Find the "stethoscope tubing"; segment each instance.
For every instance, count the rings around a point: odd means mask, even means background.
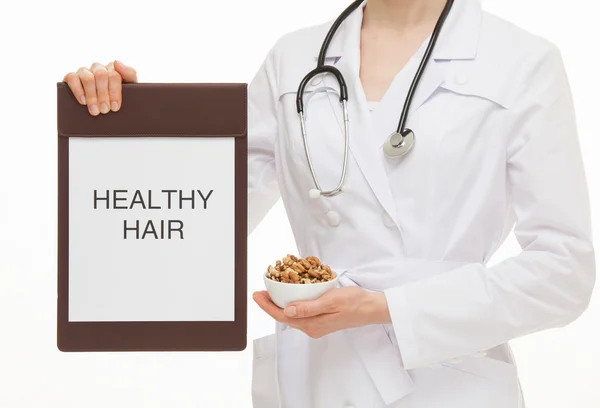
[[[325,65],[325,60],[327,51],[332,40],[339,27],[343,22],[353,11],[359,7],[363,0],[357,0],[352,3],[339,15],[330,28],[322,44],[318,58],[317,67],[308,73],[301,82],[298,89],[296,102],[298,114],[303,110],[303,95],[306,86],[311,79],[317,75],[328,72],[332,73],[335,76],[340,88],[340,102],[348,100],[348,89],[344,77],[338,69],[330,65]]]
[[[343,191],[347,167],[347,162],[349,147],[348,93],[347,85],[342,73],[334,66],[325,64],[327,50],[339,27],[348,16],[362,4],[364,0],[355,0],[339,15],[330,28],[321,46],[316,67],[304,76],[299,85],[296,100],[296,107],[300,118],[301,132],[303,139],[305,152],[315,188],[311,192],[311,197],[326,196],[334,196]],[[305,89],[310,80],[316,76],[325,73],[332,73],[338,82],[340,91],[339,100],[343,107],[344,121],[344,155],[342,171],[338,185],[334,189],[325,191],[321,189],[317,179],[316,174],[309,150],[304,111],[304,104],[303,97]],[[411,149],[414,142],[414,131],[405,127],[412,100],[439,36],[445,21],[453,5],[454,0],[448,0],[435,26],[430,39],[407,94],[399,120],[397,130],[388,139],[384,148],[386,154],[395,157],[404,155]]]
[[[408,91],[398,124],[397,133],[404,134],[406,130],[406,123],[411,104],[418,85],[424,72],[431,55],[439,36],[444,23],[452,7],[454,0],[448,0],[439,18],[438,19],[433,31],[429,42],[419,66]]]
[[[306,133],[305,117],[303,110],[299,112],[305,152],[313,181],[315,185],[316,191],[318,191],[320,195],[329,197],[337,195],[341,193],[343,189],[345,181],[349,148],[349,118],[347,106],[347,100],[341,100],[343,109],[344,125],[344,153],[342,171],[338,184],[335,189],[324,191],[321,188],[316,177],[316,173],[314,168],[309,150],[308,141]]]
[[[328,72],[334,75],[339,85],[340,89],[340,95],[339,99],[341,103],[348,100],[348,92],[346,83],[344,78],[342,74],[336,67],[328,65],[324,65],[317,67],[308,73],[302,80],[300,84],[299,89],[297,93],[296,102],[297,111],[299,114],[303,112],[304,108],[304,104],[303,99],[304,91],[306,86],[311,79],[317,75]]]
[[[319,54],[318,58],[317,67],[325,66],[325,60],[327,51],[332,40],[339,27],[348,16],[362,4],[363,0],[356,0],[347,7],[338,17],[334,22],[330,28],[322,44]]]

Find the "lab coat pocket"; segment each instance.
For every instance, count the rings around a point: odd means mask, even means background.
[[[254,407],[267,408],[279,408],[280,406],[277,382],[276,355],[276,334],[273,334],[254,340],[253,345],[252,382],[252,401]]]
[[[453,370],[458,377],[465,376],[465,382],[471,382],[476,385],[486,398],[486,406],[492,408],[517,408],[519,405],[519,381],[516,367],[514,364],[489,357],[482,357],[470,356],[463,359],[459,362],[442,362],[442,370]],[[472,377],[472,381],[469,381],[469,377]]]
[[[281,384],[278,367],[282,366],[295,371],[301,372],[298,364],[303,365],[300,350],[303,340],[307,337],[297,329],[287,328],[279,332],[254,340],[253,345],[252,390],[253,408],[279,408],[292,406],[281,398],[280,387],[286,387],[285,382]],[[293,381],[300,381],[299,374]]]
[[[442,365],[449,368],[467,372],[471,374],[486,378],[506,384],[510,386],[517,383],[517,370],[514,364],[506,362],[490,357],[482,357],[470,356],[458,362],[443,362]]]

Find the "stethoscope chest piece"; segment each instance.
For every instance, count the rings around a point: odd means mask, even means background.
[[[413,131],[407,128],[403,133],[395,132],[390,135],[385,142],[383,146],[383,150],[386,156],[392,158],[396,158],[401,157],[405,155],[411,150],[414,145],[415,139]]]

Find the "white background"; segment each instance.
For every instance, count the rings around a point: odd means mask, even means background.
[[[0,6],[0,70],[2,81],[0,96],[0,394],[0,406],[9,408],[34,407],[112,408],[199,407],[250,407],[250,349],[241,353],[144,353],[62,354],[55,347],[56,250],[56,135],[55,84],[66,72],[97,61],[104,63],[116,58],[136,67],[143,82],[249,82],[272,43],[281,35],[293,29],[333,19],[349,0],[159,1],[3,1]],[[598,149],[598,66],[597,45],[600,34],[598,2],[586,0],[484,0],[485,8],[557,43],[562,51],[570,78],[578,115],[581,143],[586,163],[593,207],[600,205]],[[597,291],[589,310],[568,328],[541,333],[513,341],[529,408],[569,407],[588,408],[600,406],[600,319],[600,296]],[[251,237],[249,243],[249,291],[263,288],[259,271],[284,253],[294,251],[295,245],[280,202]],[[249,307],[249,338],[255,338],[272,332],[272,322],[250,302]],[[496,260],[515,253],[518,249],[512,236],[497,254]],[[599,231],[598,214],[594,213],[595,230]]]

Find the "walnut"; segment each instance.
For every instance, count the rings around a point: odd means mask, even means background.
[[[300,263],[297,262],[292,265],[292,267],[293,269],[300,273],[305,272],[306,270],[306,268]]]
[[[290,268],[286,269],[289,273],[290,279],[295,283],[301,282],[300,281],[301,279],[298,273],[294,270]]]
[[[327,264],[322,264],[320,259],[315,256],[309,256],[305,258],[301,258],[291,254],[287,254],[280,260],[276,260],[275,266],[269,265],[267,269],[266,277],[272,280],[284,283],[301,284],[308,284],[321,283],[335,279],[336,275]]]

